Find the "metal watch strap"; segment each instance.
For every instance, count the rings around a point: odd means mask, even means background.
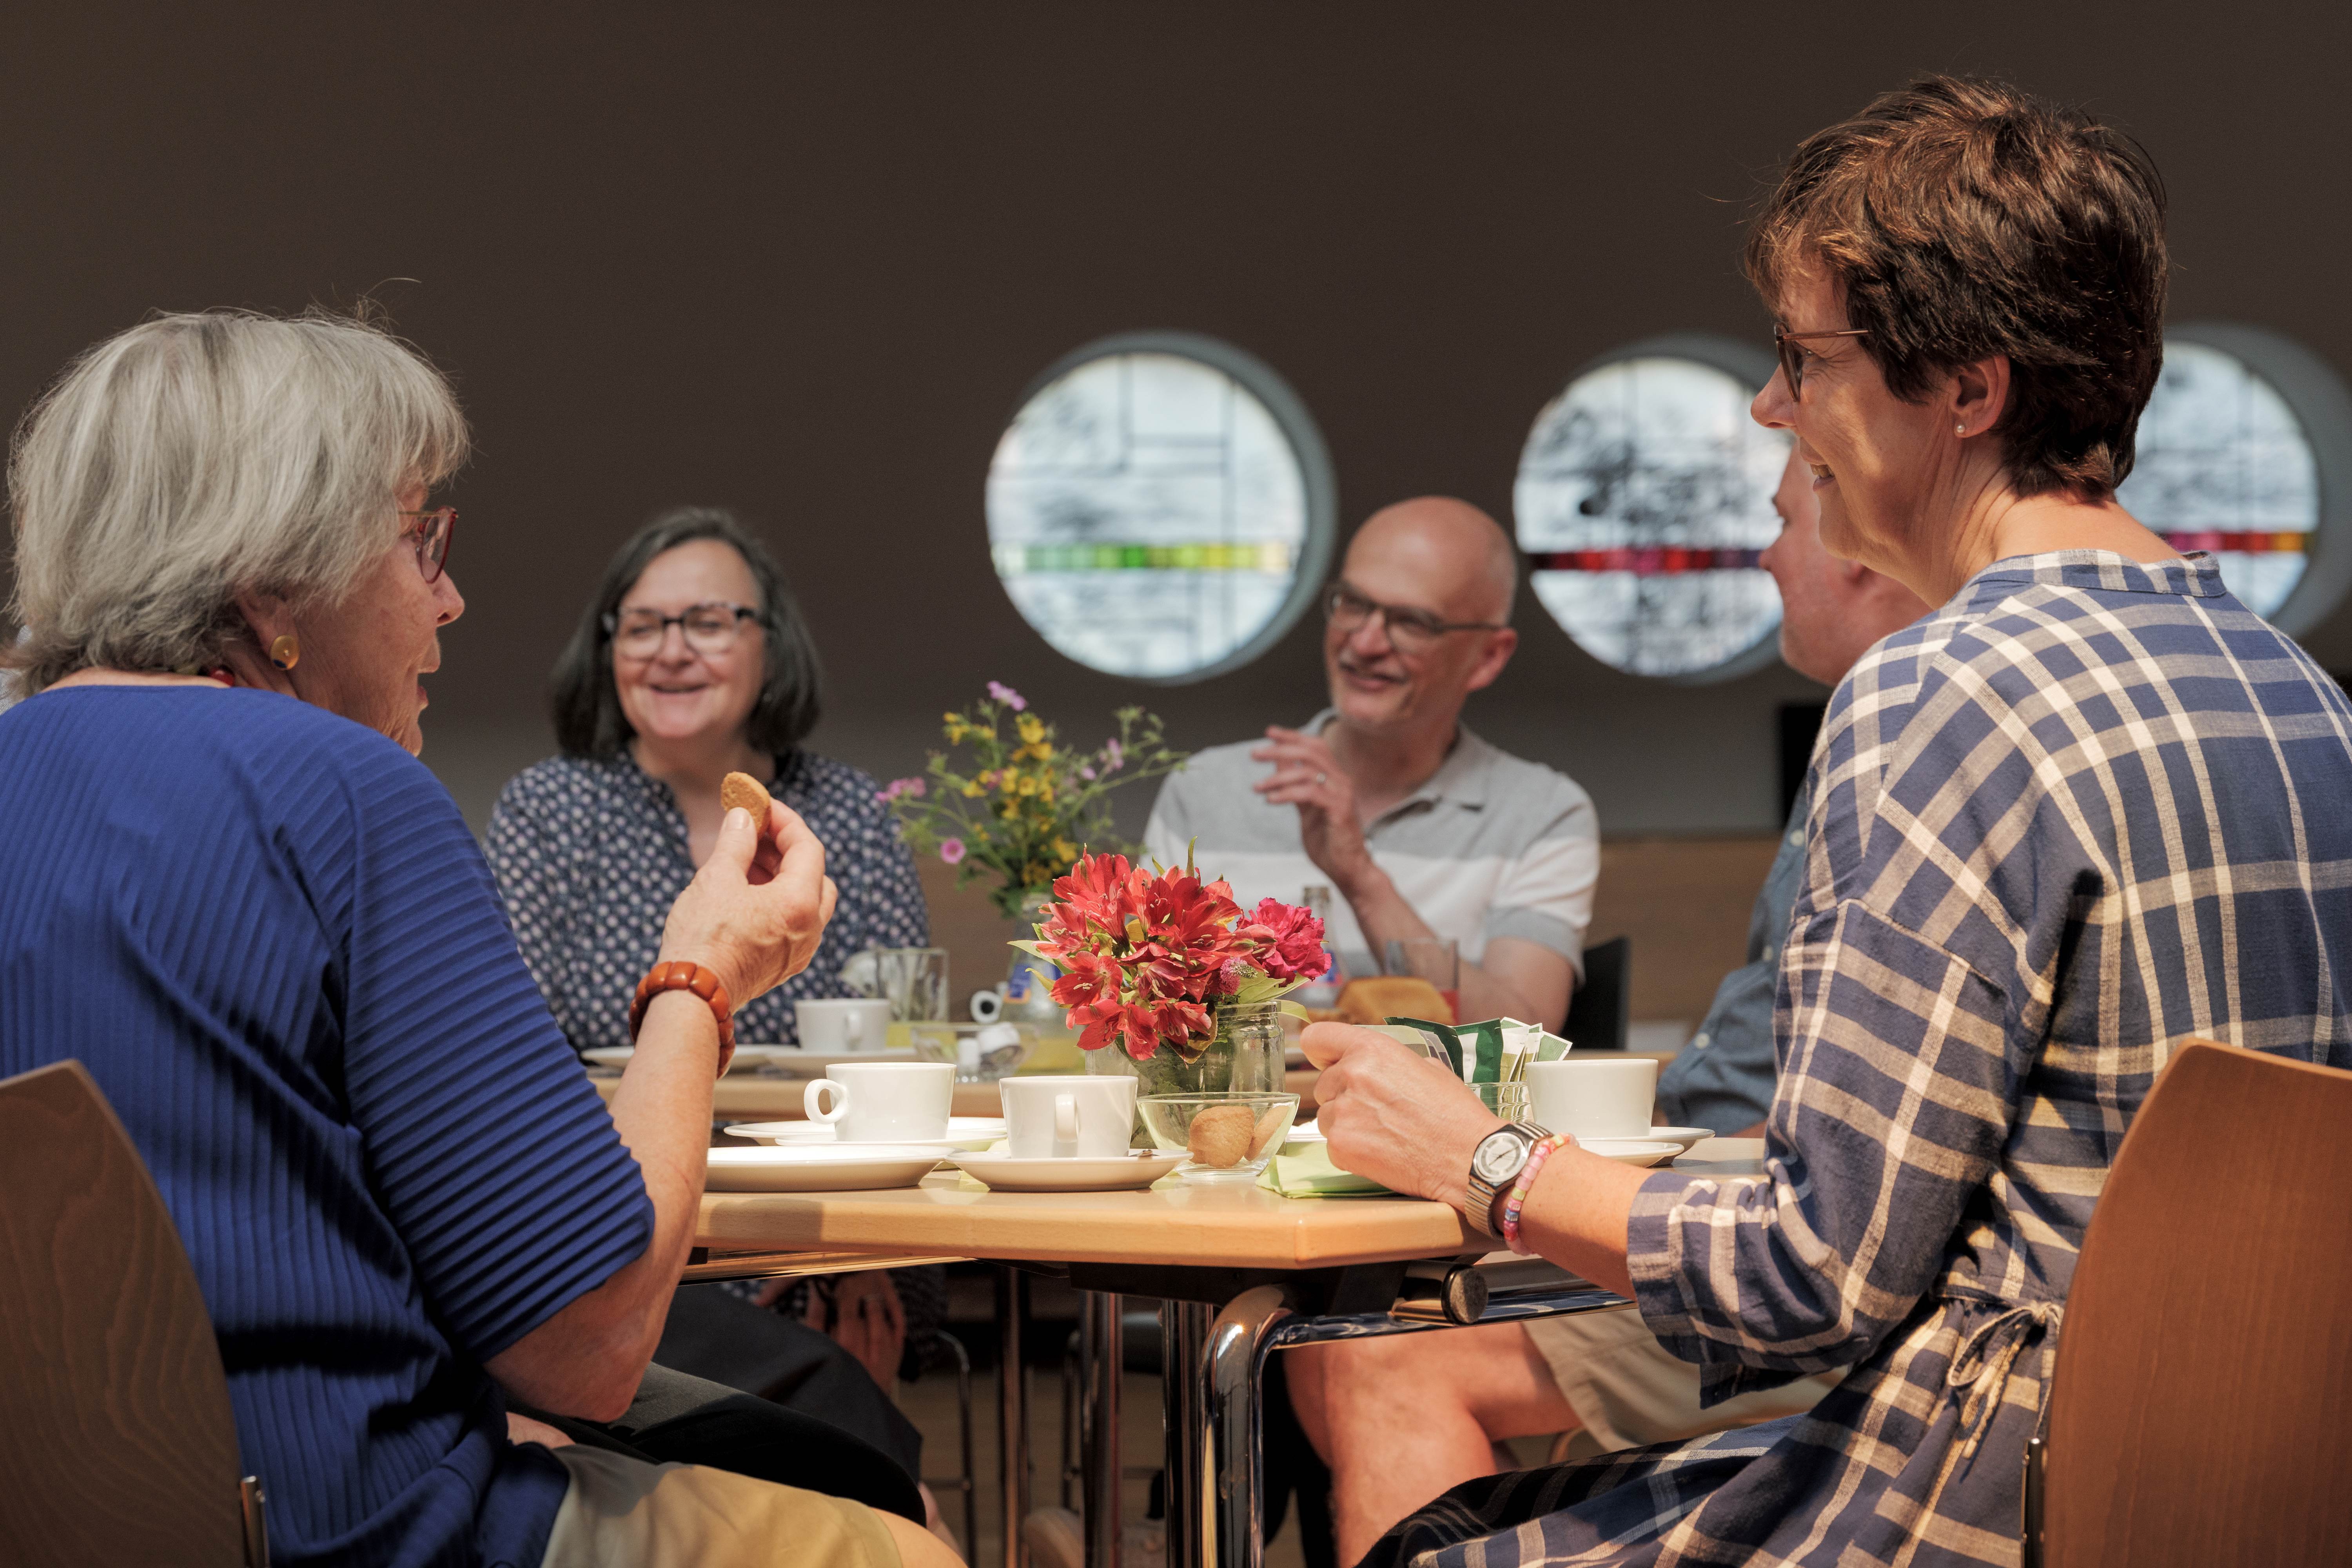
[[[1488,1134],[1473,1152],[1462,1211],[1465,1220],[1476,1233],[1491,1237],[1496,1235],[1492,1223],[1493,1206],[1498,1196],[1507,1192],[1537,1144],[1550,1135],[1549,1130],[1528,1122],[1513,1122]],[[1492,1140],[1508,1135],[1518,1144],[1519,1157],[1507,1172],[1498,1173],[1491,1179],[1480,1173],[1478,1154]]]

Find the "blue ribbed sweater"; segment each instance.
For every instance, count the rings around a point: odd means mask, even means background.
[[[0,715],[0,1077],[71,1057],[85,1063],[139,1145],[193,1260],[226,1363],[245,1467],[267,1485],[273,1559],[279,1563],[536,1564],[566,1480],[546,1451],[506,1443],[501,1400],[481,1365],[644,1250],[653,1218],[642,1179],[525,970],[478,850],[445,790],[413,757],[374,732],[287,697],[242,689],[78,688],[41,694]]]

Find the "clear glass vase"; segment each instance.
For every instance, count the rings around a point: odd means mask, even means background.
[[[1277,1002],[1247,1006],[1223,1006],[1217,1009],[1217,1036],[1199,1057],[1188,1064],[1171,1047],[1163,1045],[1152,1058],[1139,1062],[1117,1045],[1086,1052],[1086,1070],[1091,1074],[1126,1074],[1138,1079],[1138,1095],[1277,1092],[1285,1089],[1286,1040]]]

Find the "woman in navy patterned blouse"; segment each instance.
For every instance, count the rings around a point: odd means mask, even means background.
[[[795,1000],[845,994],[838,974],[846,959],[867,947],[925,945],[929,920],[912,863],[867,774],[800,747],[819,717],[820,665],[811,637],[772,556],[730,514],[714,509],[685,508],[655,519],[619,550],[553,673],[553,714],[562,753],[523,771],[502,790],[488,834],[488,855],[529,969],[574,1048],[627,1046],[633,990],[657,955],[666,912],[711,852],[723,816],[719,785],[729,771],[751,773],[803,818],[824,847],[839,900],[816,954],[803,973],[735,1012],[740,1039],[796,1044]],[[937,1268],[845,1275],[808,1312],[887,1390],[910,1334],[919,1343],[935,1329],[945,1287]],[[763,1344],[778,1331],[739,1321],[751,1310],[729,1286],[681,1291],[670,1320],[692,1339]],[[920,1438],[887,1402],[856,1398],[853,1411],[833,1398],[807,1412],[847,1426],[916,1469]],[[744,1374],[674,1342],[662,1351],[673,1368],[731,1384]],[[800,1316],[772,1287],[751,1299]],[[790,1346],[803,1360],[822,1342]]]
[[[575,1048],[629,1045],[627,1014],[635,984],[656,958],[665,912],[709,853],[720,823],[719,780],[730,770],[750,773],[804,819],[824,847],[840,901],[816,957],[799,976],[740,1010],[737,1029],[744,1041],[796,1043],[795,1000],[844,994],[838,973],[846,958],[868,947],[925,945],[929,920],[911,861],[867,774],[799,746],[819,717],[819,666],[814,644],[771,556],[730,514],[711,509],[682,509],[655,520],[621,549],[554,671],[554,720],[562,753],[523,771],[502,790],[488,833],[488,856],[527,963]]]

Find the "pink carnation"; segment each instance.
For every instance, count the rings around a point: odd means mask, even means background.
[[[1266,929],[1271,939],[1249,960],[1276,980],[1317,979],[1327,973],[1332,962],[1324,948],[1325,934],[1323,920],[1306,908],[1287,905],[1272,899],[1265,899],[1249,917],[1250,924]]]

